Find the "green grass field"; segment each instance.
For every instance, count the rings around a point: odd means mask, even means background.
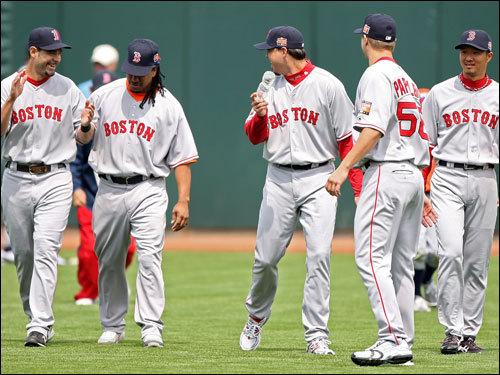
[[[466,374],[499,373],[499,259],[496,255],[491,260],[483,327],[477,340],[478,344],[487,350],[484,354],[441,355],[439,350],[444,331],[437,319],[437,311],[415,313],[416,341],[413,349],[415,366],[358,367],[350,361],[351,352],[370,346],[376,341],[377,329],[365,290],[351,255],[332,255],[332,311],[329,325],[333,350],[337,356],[319,356],[307,355],[301,316],[302,297],[305,274],[305,254],[288,253],[280,263],[280,283],[271,318],[264,328],[261,346],[254,352],[242,352],[239,347],[239,336],[247,317],[244,303],[251,281],[252,253],[169,252],[164,253],[163,264],[166,292],[164,348],[143,348],[139,329],[133,321],[137,259],[127,271],[132,291],[132,297],[127,318],[126,339],[118,345],[99,345],[95,343],[101,333],[98,306],[75,306],[73,296],[78,290],[75,265],[59,267],[59,278],[54,305],[56,335],[46,348],[24,348],[27,318],[22,310],[14,265],[8,264],[1,266],[1,373],[267,373],[338,373],[342,374],[367,373],[415,373]],[[67,258],[76,256],[74,251],[63,251],[62,255]]]

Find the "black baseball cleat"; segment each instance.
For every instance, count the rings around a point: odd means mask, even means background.
[[[470,337],[464,337],[459,346],[459,351],[465,353],[479,353],[479,354],[484,352],[484,349],[476,345],[475,340],[475,338],[468,336]]]
[[[461,341],[461,337],[451,334],[447,334],[446,338],[442,341],[441,352],[443,354],[457,354],[459,351],[459,346]]]
[[[34,331],[28,335],[25,344],[26,347],[45,347],[46,345],[46,341],[45,336],[41,333]]]

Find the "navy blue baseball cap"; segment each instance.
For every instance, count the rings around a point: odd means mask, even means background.
[[[304,39],[300,31],[293,27],[289,26],[280,26],[270,29],[267,36],[266,42],[259,43],[254,45],[255,48],[261,50],[267,50],[269,49],[285,47],[289,49],[300,49],[304,48]]]
[[[34,46],[40,49],[49,51],[63,48],[69,49],[73,47],[68,45],[61,42],[59,32],[55,29],[51,27],[40,27],[32,30],[29,35],[28,43],[28,47]]]
[[[461,42],[455,46],[455,49],[460,49],[466,46],[471,46],[479,50],[491,52],[492,50],[492,42],[491,38],[487,32],[483,30],[468,30],[462,33],[461,38]]]
[[[93,90],[96,90],[102,86],[107,84],[117,79],[118,77],[116,73],[110,70],[102,70],[96,73],[95,73],[92,79],[92,82]]]
[[[396,40],[396,23],[392,17],[386,14],[379,13],[375,14],[371,14],[367,16],[364,21],[364,27],[356,29],[353,32],[357,34],[363,34],[370,38],[381,41],[387,42],[391,42]]]
[[[131,42],[128,47],[128,58],[123,62],[122,69],[125,73],[136,76],[144,76],[151,72],[154,67],[160,65],[161,58],[159,54],[159,49],[157,44],[151,40],[147,39],[136,39]]]

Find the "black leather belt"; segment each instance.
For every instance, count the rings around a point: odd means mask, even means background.
[[[132,184],[136,184],[143,181],[148,178],[141,175],[137,175],[125,177],[121,177],[111,176],[104,174],[99,174],[99,177],[105,179],[114,183],[128,185]]]
[[[274,164],[279,167],[286,168],[294,170],[307,170],[312,169],[323,166],[329,163],[329,161],[324,161],[326,162],[319,163],[315,163],[303,165],[295,165],[289,164],[285,165],[281,164]]]
[[[50,172],[52,169],[51,165],[47,165],[39,163],[40,164],[24,164],[16,163],[16,169],[17,171],[26,172],[33,174],[44,174]],[[58,163],[57,166],[60,169],[66,169],[66,165],[63,163]],[[8,161],[5,166],[6,168],[10,168],[12,163]]]
[[[467,164],[463,163],[459,163],[447,162],[443,160],[438,160],[438,164],[442,166],[447,166],[453,168],[457,168],[467,170],[474,170],[483,169],[494,168],[494,164],[476,165]]]

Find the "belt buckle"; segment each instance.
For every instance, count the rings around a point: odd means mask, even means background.
[[[48,172],[49,170],[50,172],[50,166],[44,165],[33,165],[29,166],[29,173],[32,174],[43,174]],[[38,172],[37,170],[38,168]]]
[[[477,169],[477,166],[467,165],[469,164],[464,163],[463,168],[465,170],[473,170]]]

